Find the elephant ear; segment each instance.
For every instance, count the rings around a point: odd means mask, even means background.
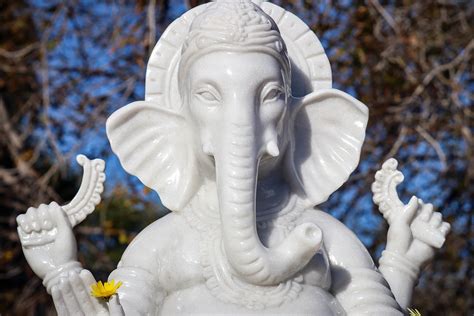
[[[106,126],[107,135],[113,151],[118,157],[123,168],[129,173],[137,177],[143,184],[157,192],[160,196],[162,202],[169,210],[180,210],[187,204],[199,186],[197,162],[194,153],[187,131],[185,121],[181,115],[160,107],[156,104],[150,102],[141,101],[130,104],[113,113],[108,119]]]
[[[302,192],[313,206],[321,203],[327,200],[329,196],[343,184],[358,165],[368,119],[368,108],[359,101],[344,92],[334,89],[323,89],[315,92],[295,101],[292,114],[293,118],[294,137],[287,160],[287,168],[289,169],[290,181],[298,192]]]

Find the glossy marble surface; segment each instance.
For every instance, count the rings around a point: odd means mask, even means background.
[[[124,283],[108,303],[88,295],[95,278],[77,262],[76,244],[72,228],[86,217],[101,200],[104,164],[99,160],[90,161],[82,155],[78,160],[84,167],[84,179],[76,199],[64,206],[53,203],[30,209],[18,218],[18,229],[26,259],[51,294],[59,315],[191,315],[228,314],[247,315],[401,315],[408,305],[421,268],[443,244],[450,227],[432,206],[415,197],[406,205],[398,199],[396,187],[403,179],[393,158],[384,163],[373,185],[374,201],[389,224],[387,246],[377,267],[360,241],[345,225],[326,213],[316,208],[344,183],[358,165],[368,119],[368,107],[348,94],[331,88],[331,69],[323,48],[314,34],[298,17],[271,2],[242,0],[220,0],[194,8],[172,23],[155,46],[147,67],[145,100],[134,102],[117,110],[107,121],[107,134],[112,148],[125,170],[159,194],[164,205],[173,211],[144,229],[131,243],[110,278]]]

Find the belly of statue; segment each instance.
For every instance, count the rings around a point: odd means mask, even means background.
[[[295,298],[289,298],[292,294],[288,292],[281,291],[271,292],[276,294],[263,299],[267,304],[266,299],[278,302],[264,309],[252,308],[247,307],[250,300],[254,304],[258,304],[262,299],[255,299],[255,295],[250,293],[237,284],[229,283],[229,279],[225,280],[222,276],[209,279],[209,276],[205,277],[201,254],[201,250],[204,243],[198,234],[194,233],[179,241],[180,247],[174,247],[164,256],[167,260],[161,260],[160,285],[168,293],[161,305],[160,314],[165,315],[273,315],[344,315],[343,311],[336,299],[328,291],[331,281],[329,263],[325,252],[318,252],[298,276],[302,289],[297,293]],[[276,228],[264,235],[265,239],[278,243],[284,234],[279,233]],[[213,286],[209,287],[209,282],[215,282],[219,283],[218,290]],[[231,295],[232,300],[221,299],[227,295]]]
[[[176,291],[168,295],[164,301],[159,315],[276,315],[344,315],[344,312],[335,298],[325,290],[315,286],[304,284],[303,289],[299,294],[297,298],[290,302],[281,304],[280,306],[263,310],[253,309],[249,309],[241,305],[226,303],[221,301],[212,295],[204,284],[185,289]]]

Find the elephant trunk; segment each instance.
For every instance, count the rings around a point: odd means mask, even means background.
[[[321,245],[322,233],[316,225],[310,223],[302,224],[295,228],[279,246],[268,248],[262,245],[257,233],[256,222],[256,192],[259,158],[254,124],[250,124],[245,124],[230,123],[224,132],[220,155],[216,157],[216,172],[224,248],[230,264],[243,280],[256,285],[274,285],[289,278],[304,267],[314,255]]]

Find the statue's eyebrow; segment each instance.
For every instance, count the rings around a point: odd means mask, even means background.
[[[284,76],[282,72],[278,72],[278,75],[277,73],[273,73],[265,74],[264,75],[259,84],[260,85],[264,85],[270,82],[273,82],[282,85],[284,84]]]

